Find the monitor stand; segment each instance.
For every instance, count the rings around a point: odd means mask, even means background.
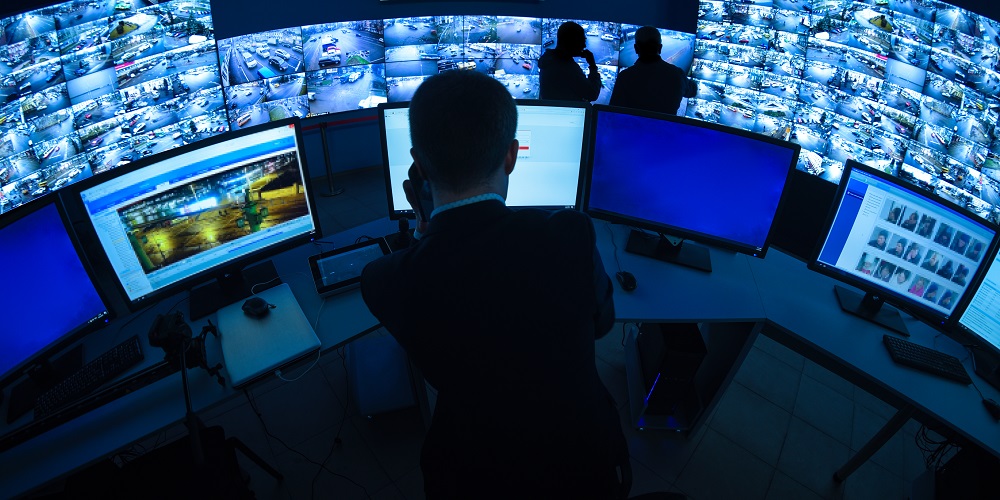
[[[638,230],[631,230],[625,249],[628,252],[709,272],[712,271],[710,255],[708,248],[684,242],[674,244],[666,237],[662,235],[658,236],[649,234]]]
[[[256,265],[232,272],[224,273],[205,285],[191,290],[190,299],[190,320],[197,320],[213,313],[222,307],[250,297],[254,292],[258,293],[278,285],[282,283],[271,260],[267,260]]]
[[[7,414],[7,424],[12,423],[26,413],[34,409],[38,396],[80,369],[83,365],[83,346],[81,344],[74,347],[61,356],[38,363],[35,368],[29,370],[28,377],[20,383],[12,386]]]
[[[901,316],[895,308],[884,305],[884,300],[870,293],[863,294],[835,284],[834,290],[841,308],[845,311],[860,317],[908,337],[909,333]]]
[[[1000,390],[1000,357],[980,347],[971,349],[974,359],[975,372],[995,388]]]

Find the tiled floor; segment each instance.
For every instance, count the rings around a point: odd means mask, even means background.
[[[760,336],[704,427],[692,435],[634,430],[629,425],[621,328],[616,328],[598,343],[598,370],[618,402],[634,465],[633,495],[655,491],[676,491],[695,499],[805,499],[814,498],[883,499],[910,498],[910,482],[924,471],[924,460],[913,439],[920,426],[912,421],[842,485],[834,482],[831,475],[895,412],[891,407],[857,387],[767,337]],[[330,354],[296,382],[269,381],[242,398],[201,415],[208,425],[221,424],[229,435],[238,437],[286,475],[280,484],[247,460],[240,460],[259,499],[341,498],[412,499],[423,498],[418,458],[424,430],[419,410],[411,408],[365,418],[349,393],[348,371],[341,356]],[[324,230],[328,234],[385,216],[384,186],[379,169],[367,169],[337,178],[337,185],[347,188],[342,195],[320,201]],[[161,440],[183,431],[178,427],[150,440]],[[252,398],[260,415],[259,420],[248,401]]]

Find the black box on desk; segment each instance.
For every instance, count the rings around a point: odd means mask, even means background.
[[[636,341],[640,360],[640,367],[645,385],[646,399],[646,412],[652,414],[672,414],[677,404],[692,395],[694,378],[707,353],[705,342],[698,325],[694,323],[643,323]]]

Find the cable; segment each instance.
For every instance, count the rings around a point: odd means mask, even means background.
[[[371,240],[376,239],[372,237],[367,235],[361,235],[356,239],[354,243],[357,244],[362,242],[363,241]]]
[[[310,366],[301,374],[297,377],[293,379],[288,379],[284,378],[280,369],[275,370],[275,375],[281,380],[287,382],[293,382],[297,381],[306,375],[313,368],[317,365],[321,356],[321,349],[318,349],[316,358]]]
[[[255,414],[260,422],[265,433],[269,437],[277,441],[288,450],[298,455],[307,461],[322,468],[335,477],[343,478],[359,488],[364,492],[366,498],[371,499],[371,496],[365,487],[346,476],[332,471],[323,464],[316,462],[296,449],[291,447],[281,439],[270,432],[259,410],[256,405],[254,398],[252,398],[248,390],[244,389],[244,393],[249,403],[252,410]]]
[[[963,344],[968,354],[968,357],[971,358],[974,372],[976,368],[975,356],[972,350],[973,348],[977,348],[979,346],[967,344]],[[982,400],[986,401],[987,399],[979,389],[972,379],[972,385],[976,390]]]
[[[620,273],[622,271],[620,263],[618,257],[618,248],[614,236],[614,232],[612,231],[611,224],[605,224],[611,237],[610,239],[614,249],[613,253],[614,255],[616,264]]]
[[[326,463],[332,455],[335,449],[343,445],[340,435],[348,415],[349,401],[350,400],[349,391],[348,371],[346,367],[346,348],[342,348],[337,351],[342,361],[342,365],[345,375],[345,391],[346,397],[343,409],[343,415],[333,442],[326,456],[322,462],[324,468]],[[310,498],[315,498],[315,483],[319,476],[322,469],[318,469],[311,482],[311,494]],[[335,389],[325,372],[321,370],[324,378],[330,387],[331,391],[335,393]]]

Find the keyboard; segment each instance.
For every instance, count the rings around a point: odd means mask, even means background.
[[[883,342],[892,358],[896,363],[908,366],[968,385],[973,383],[966,370],[958,358],[942,352],[908,341],[889,335],[883,335]]]
[[[34,411],[35,420],[45,417],[86,396],[105,383],[117,377],[141,361],[143,357],[138,336],[133,336],[102,354],[97,358],[85,365],[65,379],[43,393],[38,397]]]

